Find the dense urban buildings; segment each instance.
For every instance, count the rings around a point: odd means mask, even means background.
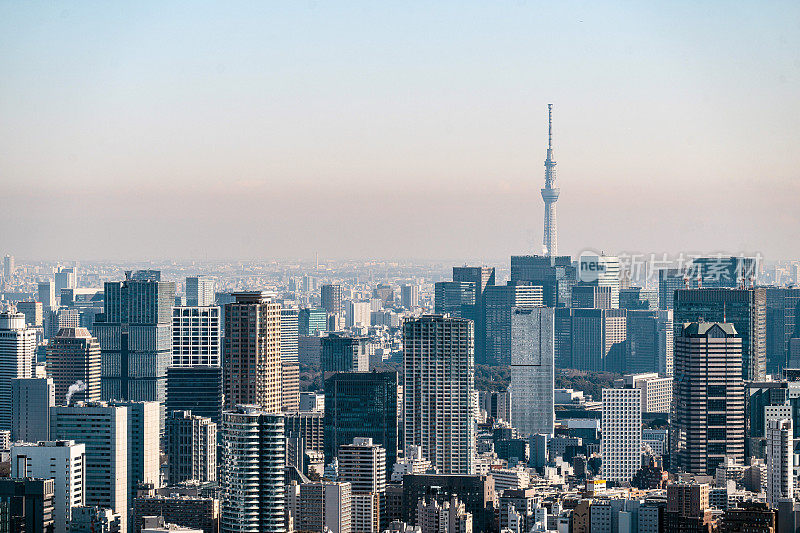
[[[12,421],[11,383],[14,378],[29,378],[33,377],[36,343],[36,334],[34,329],[26,327],[24,314],[18,313],[7,313],[0,313],[0,377],[0,430],[10,430]]]
[[[99,401],[101,397],[101,352],[100,345],[87,328],[62,328],[55,337],[51,339],[47,347],[47,363],[55,388],[55,400],[58,405],[65,405],[70,401]]]

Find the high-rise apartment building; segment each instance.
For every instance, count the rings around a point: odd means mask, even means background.
[[[511,364],[510,368],[511,420],[512,425],[517,428],[521,435],[552,434],[555,420],[554,405],[554,308],[539,307],[529,309],[513,308],[511,318]]]
[[[24,314],[3,311],[0,315],[0,430],[10,430],[12,423],[12,406],[11,381],[16,378],[32,378],[35,361],[36,337],[35,329],[26,327]]]
[[[339,314],[343,312],[342,286],[337,284],[326,284],[321,286],[321,307],[329,314]]]
[[[17,442],[21,441],[30,442],[47,441],[50,437],[49,421],[50,417],[50,410],[55,404],[55,396],[53,382],[51,378],[19,378],[11,380],[11,407],[12,411],[11,440]]]
[[[285,479],[284,475],[285,455],[284,425],[282,415],[264,411],[257,406],[238,406],[223,414],[222,435],[222,463],[220,471],[221,511],[220,529],[222,533],[285,533]]]
[[[168,458],[168,474],[167,479],[169,484],[177,484],[189,480],[196,480],[202,482],[217,482],[217,426],[210,419],[194,415],[187,411],[173,411],[168,413],[165,422],[165,451]]]
[[[72,508],[84,505],[85,490],[86,446],[73,440],[61,440],[59,441],[43,441],[36,443],[15,443],[11,449],[11,477],[16,478],[34,477],[39,478],[52,478],[54,483],[53,511],[54,533],[68,533]]]
[[[350,484],[342,482],[313,482],[291,487],[290,508],[295,521],[295,527],[296,531],[343,533],[352,533],[352,493]]]
[[[713,322],[696,322],[683,325],[681,333],[675,340],[675,359],[672,421],[676,439],[677,453],[676,467],[690,473],[706,475],[715,473],[717,467],[727,457],[739,462],[744,461],[744,383],[742,379],[742,340],[733,324]]]
[[[421,446],[424,454],[440,472],[450,474],[473,474],[475,470],[474,454],[476,442],[474,392],[474,326],[470,320],[434,315],[425,315],[405,320],[403,326],[404,370],[403,411],[405,446]]]
[[[538,286],[519,284],[510,281],[507,285],[493,285],[487,287],[484,295],[485,307],[485,361],[475,361],[495,365],[507,366],[511,359],[511,316],[514,308],[531,308],[543,305],[542,288]]]
[[[190,411],[195,415],[210,418],[215,424],[220,424],[222,419],[223,401],[223,379],[222,368],[218,366],[194,366],[192,367],[171,367],[167,369],[166,412],[173,411]]]
[[[629,482],[641,467],[641,434],[642,424],[641,393],[638,389],[626,388],[602,389],[602,410],[601,421],[602,437],[601,441],[602,467],[602,474],[605,479],[621,482]]]
[[[209,306],[213,306],[215,302],[215,284],[214,280],[206,277],[199,276],[195,277],[187,277],[185,281],[186,293],[186,305],[190,307],[195,306],[202,307]]]
[[[299,313],[298,308],[281,308],[281,363],[282,409],[286,411],[296,411],[299,407],[300,386],[299,381],[299,352],[298,341],[299,335],[298,331]]]
[[[281,369],[281,305],[275,301],[272,295],[262,292],[242,292],[233,294],[236,302],[225,304],[225,333],[224,388],[226,405],[231,406],[240,404],[259,405],[265,412],[280,412],[282,405]]]
[[[105,283],[104,313],[95,318],[93,332],[101,346],[102,371],[101,378],[102,398],[138,401],[165,401],[166,369],[172,358],[172,344],[171,331],[175,286],[174,282],[162,282],[158,271],[126,272],[126,281]]]
[[[767,502],[776,506],[781,499],[794,499],[794,449],[793,426],[791,418],[780,420],[769,420],[766,429],[767,496]]]
[[[55,400],[57,405],[66,405],[68,399],[72,401],[99,401],[101,397],[101,351],[99,342],[89,332],[88,328],[62,328],[55,337],[51,339],[47,347],[47,365],[55,387]]]
[[[222,341],[221,308],[216,306],[177,306],[172,308],[172,355],[171,366],[189,367],[194,366],[221,366]]]
[[[379,445],[385,450],[387,475],[397,459],[398,439],[398,380],[397,373],[393,371],[384,372],[342,372],[334,374],[325,380],[324,445],[325,463],[331,462],[342,445],[351,444],[355,438],[370,438],[375,445]]]
[[[742,379],[753,381],[763,381],[766,376],[766,288],[746,289],[713,288],[676,290],[675,295],[673,320],[675,331],[675,337],[679,336],[684,323],[702,321],[732,323],[741,340],[742,348]]]
[[[385,498],[387,470],[386,457],[386,450],[373,442],[371,438],[355,438],[351,444],[345,444],[339,447],[338,457],[339,471],[339,481],[350,483],[353,497],[351,513],[353,525],[353,531],[368,533],[378,533],[383,530],[381,524],[386,523],[385,510],[386,502]]]
[[[321,339],[321,364],[324,375],[331,372],[365,372],[369,370],[369,354],[367,348],[368,338],[332,333]]]
[[[122,531],[126,531],[128,512],[128,409],[124,407],[114,407],[102,402],[93,402],[69,406],[57,406],[51,409],[51,439],[56,440],[73,440],[78,443],[84,443],[86,448],[85,477],[85,497],[86,505],[112,509],[120,518]]]

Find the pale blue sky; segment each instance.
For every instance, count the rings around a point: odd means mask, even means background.
[[[0,2],[0,7],[0,197],[1,251],[32,258],[263,257],[298,256],[496,258],[540,249],[547,102],[555,103],[555,149],[562,192],[559,207],[561,252],[576,254],[586,247],[616,251],[759,251],[769,258],[799,257],[800,207],[800,2],[232,2]]]

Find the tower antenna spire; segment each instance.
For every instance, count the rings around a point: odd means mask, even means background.
[[[552,110],[553,104],[549,103],[548,106],[548,149],[552,151]]]
[[[553,157],[552,136],[552,112],[553,104],[548,104],[548,145],[545,163],[545,184],[543,189],[541,189],[541,194],[545,205],[544,218],[544,228],[543,251],[546,256],[554,256],[558,254],[557,233],[556,202],[559,196],[559,189],[555,187],[556,173],[556,162]]]

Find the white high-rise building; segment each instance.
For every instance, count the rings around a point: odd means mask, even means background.
[[[641,466],[642,433],[641,390],[629,388],[602,389],[601,440],[602,474],[605,479],[621,482],[629,482]]]
[[[511,380],[510,386],[511,400],[511,423],[524,436],[539,434],[552,434],[554,430],[555,415],[554,410],[554,308],[541,307],[537,308],[513,308],[511,312],[511,364],[510,368]]]
[[[12,407],[11,380],[17,378],[32,378],[35,364],[36,330],[26,326],[24,313],[5,312],[0,314],[0,430],[10,430],[12,425]]]
[[[197,276],[199,277],[186,277],[186,306],[212,306],[215,302],[215,283],[213,279]]]
[[[767,422],[766,438],[767,484],[767,500],[770,504],[777,505],[778,501],[783,498],[794,499],[794,449],[792,420],[788,418],[780,420],[771,420]]]
[[[369,326],[371,322],[371,305],[369,301],[357,301],[347,300],[345,303],[345,324],[347,327],[362,326]]]
[[[475,426],[476,406],[473,402],[474,390],[474,326],[472,320],[439,315],[424,315],[407,319],[403,324],[404,372],[403,401],[403,413],[405,446],[420,446],[425,457],[443,474],[475,474],[475,463],[476,431]]]
[[[220,509],[220,533],[285,533],[285,477],[284,472],[286,448],[284,434],[284,420],[282,415],[263,411],[257,406],[245,406],[239,405],[234,410],[223,412],[222,435],[223,449],[220,476],[221,504]]]
[[[304,483],[295,488],[297,495],[292,499],[295,504],[290,511],[295,518],[295,530],[332,533],[352,533],[352,492],[350,483],[342,482],[315,482],[313,483]]]
[[[127,461],[129,492],[129,507],[131,507],[136,496],[138,485],[142,483],[152,484],[156,488],[160,488],[160,435],[161,431],[160,406],[159,402],[149,401],[144,402],[128,401],[111,401],[108,405],[127,408],[127,424],[128,438],[127,448],[128,456]]]
[[[72,440],[86,445],[85,486],[86,490],[85,497],[86,505],[112,509],[120,518],[122,531],[127,531],[128,503],[128,409],[124,407],[115,407],[103,402],[91,402],[68,406],[56,406],[51,409],[51,439],[56,440]]]
[[[182,367],[201,366],[221,366],[222,343],[221,328],[221,308],[216,306],[175,306],[172,312],[172,336],[172,366]]]
[[[62,440],[60,441],[41,441],[37,443],[15,443],[11,448],[11,476],[17,478],[25,477],[50,478],[54,479],[54,533],[68,533],[72,507],[82,507],[85,503],[86,445],[72,440]]]
[[[55,404],[55,389],[51,378],[19,378],[11,380],[12,398],[11,402],[12,414],[11,440],[15,442],[23,441],[30,442],[47,441],[50,437],[49,421],[50,417],[50,410]]]
[[[350,483],[352,488],[352,514],[353,533],[380,533],[381,511],[385,509],[386,475],[386,449],[374,443],[371,438],[355,438],[352,444],[346,444],[339,447],[338,455],[339,473],[339,481]]]
[[[46,281],[42,282],[38,282],[38,299],[42,304],[46,312],[56,307],[55,290],[55,285],[53,281]]]
[[[281,362],[290,362],[298,364],[299,360],[298,343],[299,308],[281,308]]]
[[[579,256],[578,273],[578,280],[601,287],[610,287],[613,308],[619,308],[620,272],[620,266],[618,257],[599,254],[584,253]]]
[[[627,374],[622,378],[626,387],[635,388],[641,390],[642,400],[642,413],[670,413],[672,398],[673,377],[661,377],[656,373],[642,373],[640,374]]]

